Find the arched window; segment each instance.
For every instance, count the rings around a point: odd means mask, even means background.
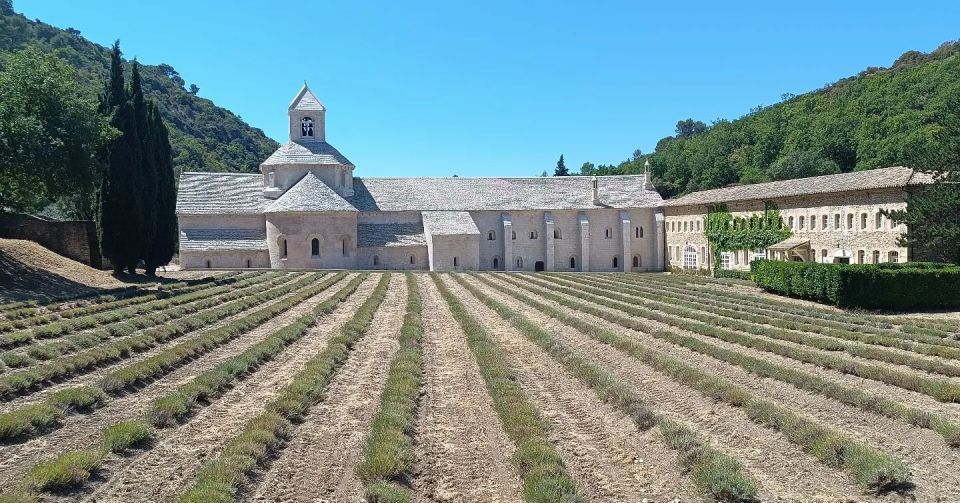
[[[839,213],[836,213],[834,217],[834,230],[839,230],[841,227],[841,217]]]
[[[854,221],[854,216],[852,213],[847,215],[847,227],[848,231],[853,229]]]
[[[883,226],[883,216],[879,211],[876,215],[875,220],[875,229],[877,230],[881,230]]]
[[[701,228],[701,222],[702,221],[698,220],[696,222],[696,231],[699,232],[700,232]]]
[[[285,238],[280,238],[280,240],[279,244],[281,256],[282,258],[286,258],[288,255],[288,250],[287,239]]]
[[[867,229],[868,215],[867,213],[862,213],[861,216],[861,223],[860,228],[861,230],[865,230]]]
[[[493,241],[497,238],[496,237],[495,231],[491,230],[487,232],[489,233],[488,234],[487,238],[489,241]]]
[[[866,263],[865,262],[865,251],[863,250],[859,250],[858,253],[858,262],[856,263],[862,264]]]
[[[250,259],[246,259],[246,268],[251,268],[251,261]]]
[[[637,268],[641,267],[641,261],[639,256],[635,255],[633,258],[633,262],[632,266],[635,268]]]
[[[691,245],[689,245],[684,248],[683,259],[683,265],[684,269],[693,269],[697,268],[698,260],[696,248]]]
[[[823,215],[822,218],[822,222],[821,229],[823,230],[827,230],[828,226],[828,217],[827,215]]]
[[[376,255],[374,255],[373,258],[373,264],[374,266],[378,266],[379,264],[379,257]]]
[[[313,238],[311,241],[311,255],[314,257],[318,257],[320,254],[320,243],[318,238]]]
[[[301,137],[314,137],[314,127],[312,118],[308,117],[301,118]]]
[[[799,219],[799,228],[800,230],[804,230],[805,228],[805,218],[804,216],[800,216]]]
[[[888,262],[895,263],[899,262],[899,252],[897,251],[889,251],[888,254]]]
[[[516,261],[516,265],[517,269],[522,269],[523,267],[523,262],[522,257],[517,257]]]
[[[530,239],[538,239],[538,234],[536,230],[532,230],[529,234]]]
[[[492,265],[494,270],[499,270],[499,259],[498,257],[494,257],[492,261]]]
[[[816,215],[811,215],[809,220],[810,222],[810,229],[811,231],[816,230],[817,224],[817,222]]]
[[[795,230],[794,221],[794,217],[792,216],[791,215],[788,219],[788,226],[791,230]]]
[[[608,227],[605,230],[605,239],[612,239],[613,235],[612,230],[612,228]]]
[[[554,239],[562,239],[562,234],[560,229],[555,229],[554,232]]]
[[[635,237],[638,238],[642,238],[644,237],[644,233],[643,228],[642,226],[639,226],[635,228]]]
[[[416,256],[411,254],[409,258],[409,262],[411,265],[416,263]]]
[[[689,222],[685,221],[683,223],[683,232],[687,232],[688,230],[688,223]]]
[[[348,239],[344,238],[342,240],[342,254],[343,256],[347,256],[347,240]]]
[[[619,261],[617,256],[614,256],[612,260],[612,266],[615,270],[616,269],[619,267]]]
[[[511,238],[512,240],[516,240],[516,233],[517,232],[513,231],[511,233]]]
[[[571,269],[575,269],[576,267],[576,261],[575,257],[571,256],[569,260],[569,268]]]
[[[454,267],[458,267],[458,257],[454,256],[453,259],[453,265]]]
[[[873,263],[876,264],[880,263],[880,251],[878,250],[874,250],[873,253]]]

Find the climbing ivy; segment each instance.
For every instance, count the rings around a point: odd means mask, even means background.
[[[763,249],[791,237],[791,232],[784,225],[778,209],[773,203],[766,202],[764,212],[754,214],[747,217],[733,217],[726,205],[709,206],[706,225],[706,236],[711,246],[714,264],[714,270],[720,270],[720,253],[730,251]]]

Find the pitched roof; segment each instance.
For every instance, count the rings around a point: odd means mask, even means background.
[[[347,211],[357,211],[354,207],[321,180],[313,172],[309,172],[277,199],[268,203],[264,209],[264,213],[295,212]]]
[[[679,206],[713,204],[727,202],[753,200],[764,200],[812,194],[821,194],[863,190],[894,188],[929,183],[929,176],[906,167],[892,167],[879,169],[771,182],[714,189],[695,192],[665,201],[662,206]]]
[[[387,224],[357,224],[358,247],[391,247],[424,246],[426,242],[422,225],[415,223],[391,223]]]
[[[314,95],[305,82],[301,89],[291,102],[288,108],[290,110],[325,110],[325,108],[318,98]]]
[[[287,164],[317,164],[354,166],[353,164],[335,148],[325,141],[311,140],[301,140],[296,142],[290,141],[282,145],[261,164],[265,166]]]
[[[180,176],[176,210],[177,214],[261,214],[265,200],[262,196],[263,187],[261,174],[207,173],[185,172]]]
[[[180,249],[200,251],[209,250],[267,250],[265,230],[260,229],[180,229]]]
[[[355,178],[354,183],[355,195],[347,199],[360,211],[444,211],[586,209],[609,207],[615,208],[659,206],[662,200],[657,191],[645,190],[643,176],[598,176],[600,205],[593,204],[592,177],[581,176],[516,178],[469,178],[463,177],[441,178],[418,177],[404,178]]]
[[[423,211],[421,213],[423,224],[425,234],[433,236],[442,235],[479,235],[480,233],[473,219],[468,212],[458,211]]]

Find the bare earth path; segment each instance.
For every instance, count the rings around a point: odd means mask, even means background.
[[[312,408],[302,424],[297,427],[287,445],[260,480],[249,500],[269,502],[306,502],[311,501],[364,502],[363,484],[356,474],[356,467],[363,457],[364,442],[384,387],[391,359],[398,347],[398,338],[406,303],[407,289],[403,275],[393,275],[387,295],[374,317],[368,332],[360,341],[330,384],[323,402]]]
[[[155,398],[165,395],[204,371],[256,344],[274,330],[290,322],[317,304],[330,297],[344,284],[343,279],[324,291],[231,341],[224,346],[197,358],[156,380],[133,392],[109,400],[106,405],[88,414],[74,414],[67,416],[61,428],[23,443],[0,446],[0,474],[4,475],[0,486],[5,486],[14,480],[38,459],[45,459],[60,451],[90,444],[96,441],[102,428],[124,419],[140,418]],[[87,377],[98,376],[104,373],[99,371]],[[123,362],[125,366],[136,359]],[[220,322],[210,327],[221,326]]]
[[[607,345],[597,342],[576,330],[524,307],[523,313],[544,326],[549,327],[552,333],[632,387],[643,398],[669,417],[683,422],[743,463],[747,469],[761,484],[761,501],[805,502],[872,501],[870,495],[865,495],[843,473],[825,466],[777,432],[754,423],[739,409],[706,397],[694,390],[678,383],[631,357]]]
[[[447,277],[447,284],[494,337],[507,354],[510,365],[516,370],[521,386],[551,425],[550,440],[557,444],[562,457],[577,485],[590,502],[636,502],[646,498],[656,501],[670,501],[678,497],[682,502],[700,499],[689,481],[681,472],[676,462],[676,453],[665,446],[654,428],[641,433],[631,419],[598,398],[595,393],[555,362],[551,356],[529,341],[493,311],[474,299],[469,292]]]
[[[377,275],[373,274],[357,290],[330,315],[324,317],[300,339],[280,352],[275,358],[261,366],[254,375],[240,382],[209,406],[199,410],[190,421],[163,437],[154,448],[119,468],[106,467],[110,479],[92,493],[88,501],[106,502],[149,501],[170,501],[193,479],[203,462],[217,454],[223,444],[238,433],[248,419],[261,412],[263,408],[291,378],[296,373],[300,371],[311,357],[323,350],[328,340],[333,336],[370,294],[377,281]]]
[[[415,444],[417,464],[413,477],[414,502],[521,502],[519,479],[510,461],[514,446],[504,432],[463,333],[430,278],[425,275],[418,275],[419,286],[423,295],[424,349],[424,389],[420,404]]]

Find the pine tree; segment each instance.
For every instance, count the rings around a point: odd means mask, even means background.
[[[177,222],[175,213],[176,199],[176,192],[172,153],[167,131],[156,103],[151,103],[149,109],[153,148],[151,152],[154,158],[153,163],[157,176],[156,227],[150,249],[145,261],[147,275],[154,276],[157,267],[167,264],[172,258],[175,251],[178,238]]]
[[[152,243],[157,226],[157,188],[158,182],[155,164],[156,158],[153,151],[155,140],[152,128],[152,122],[149,117],[150,111],[143,94],[139,63],[134,59],[132,67],[130,90],[130,101],[134,111],[141,152],[140,156],[141,162],[136,171],[131,174],[139,179],[141,208],[139,227],[139,236],[141,249],[139,257],[145,261],[150,253]]]
[[[563,155],[561,155],[558,161],[555,169],[554,176],[569,176],[570,174],[567,168],[566,168]]]

